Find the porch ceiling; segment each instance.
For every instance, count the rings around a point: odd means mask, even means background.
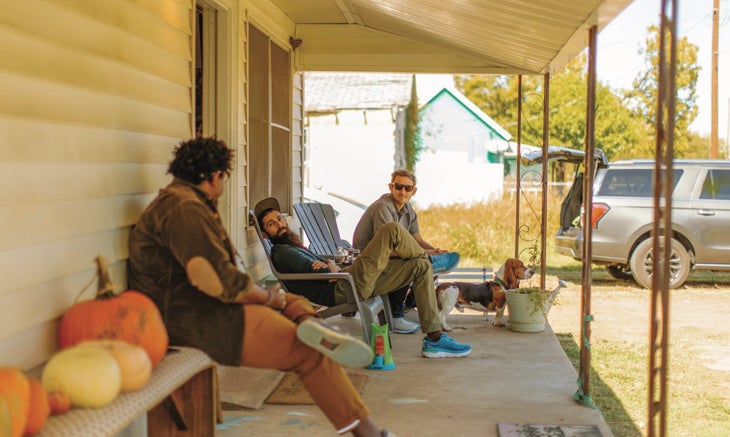
[[[556,71],[587,46],[589,26],[598,25],[599,32],[633,0],[295,0],[271,0],[295,25],[295,38],[303,40],[295,55],[296,69],[307,71],[362,71],[448,73],[540,74]]]

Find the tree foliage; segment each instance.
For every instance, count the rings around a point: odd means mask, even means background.
[[[586,57],[580,56],[571,61],[565,69],[551,78],[550,83],[549,144],[584,149],[586,134],[585,127],[587,96]],[[632,118],[632,112],[623,107],[621,98],[613,93],[609,87],[598,82],[596,94],[596,146],[604,150],[610,159],[628,157],[633,145],[644,135],[643,125]],[[456,84],[466,96],[481,108],[515,137],[517,128],[517,94],[518,76],[457,76]],[[542,145],[543,89],[543,76],[523,76],[522,144]]]
[[[694,142],[693,137],[688,128],[698,115],[697,94],[696,86],[701,68],[697,63],[698,47],[688,41],[687,37],[677,38],[676,57],[675,85],[676,89],[674,146],[675,156],[682,157],[692,155],[696,152],[690,149],[690,144]],[[656,113],[658,109],[658,70],[660,41],[659,36],[659,28],[651,25],[648,30],[649,34],[646,39],[644,45],[640,50],[644,60],[644,67],[638,73],[633,82],[633,89],[624,91],[624,97],[628,106],[636,112],[636,116],[645,120],[651,127],[649,137],[652,155],[654,154]],[[670,47],[668,41],[665,47]]]
[[[419,156],[422,149],[420,135],[418,99],[416,89],[416,81],[414,76],[412,83],[412,87],[410,101],[406,108],[404,136],[405,160],[406,167],[409,171],[414,172],[416,163],[418,162]]]
[[[629,158],[652,158],[655,152],[655,124],[657,86],[658,30],[651,26],[643,49],[646,63],[638,73],[632,90],[614,90],[599,80],[596,85],[595,122],[595,145],[606,153],[610,160]],[[571,60],[565,68],[550,78],[549,144],[584,149],[586,138],[587,77],[586,56],[582,55]],[[678,40],[677,61],[677,98],[675,142],[675,157],[707,157],[708,146],[703,144],[703,138],[689,131],[688,126],[697,117],[696,84],[700,68],[697,64],[697,47],[683,38]],[[465,75],[455,77],[456,86],[472,101],[516,138],[517,130],[517,108],[518,76],[501,76]],[[522,76],[522,144],[542,145],[543,89],[543,76]]]

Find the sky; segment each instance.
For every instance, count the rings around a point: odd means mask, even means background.
[[[597,60],[598,80],[615,89],[629,88],[637,70],[643,67],[643,59],[638,52],[647,35],[647,28],[652,24],[658,24],[661,4],[660,0],[634,0],[629,6],[598,34]],[[680,0],[678,15],[678,37],[686,37],[692,43],[698,46],[698,63],[701,67],[697,88],[699,112],[698,116],[689,128],[704,135],[709,135],[711,128],[711,82],[712,14],[713,0]],[[719,28],[718,89],[718,134],[720,138],[728,138],[728,112],[730,104],[730,0],[720,0]],[[453,83],[450,75],[418,75],[417,79],[419,100],[424,103],[437,91],[444,86]]]

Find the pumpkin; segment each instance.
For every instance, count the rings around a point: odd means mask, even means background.
[[[150,378],[152,370],[152,365],[149,356],[145,350],[139,346],[122,341],[114,340],[91,340],[80,343],[77,347],[93,347],[105,349],[112,353],[120,369],[121,375],[121,392],[129,392],[137,390],[143,387]]]
[[[3,398],[9,414],[11,423],[11,430],[9,435],[12,437],[20,437],[24,430],[27,418],[30,402],[30,384],[25,374],[18,369],[14,368],[0,368],[0,398]]]
[[[51,358],[44,368],[42,375],[42,382],[48,392],[61,391],[67,394],[73,406],[95,408],[104,406],[112,402],[120,392],[121,386],[121,373],[118,365],[111,352],[103,348],[83,347],[72,347],[60,351]]]
[[[66,413],[71,407],[71,401],[69,397],[65,392],[61,391],[54,391],[48,393],[48,401],[51,415],[57,415]]]
[[[78,302],[71,306],[62,317],[59,329],[59,345],[61,349],[73,346],[84,340],[93,340],[102,339],[121,340],[141,346],[148,352],[154,368],[162,361],[168,346],[169,338],[158,308],[150,298],[138,291],[128,290],[117,295],[115,294],[106,263],[101,255],[96,257],[97,267],[98,287],[95,299]]]
[[[50,407],[48,401],[48,395],[44,387],[39,380],[33,378],[29,378],[30,390],[30,399],[29,410],[23,436],[30,436],[36,434],[41,431],[45,424],[50,412]]]
[[[0,437],[7,437],[11,435],[12,429],[12,422],[9,409],[8,404],[4,397],[0,396]]]

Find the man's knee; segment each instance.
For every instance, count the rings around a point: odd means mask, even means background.
[[[397,239],[404,237],[406,235],[410,235],[406,229],[400,224],[396,222],[388,222],[381,227],[381,232],[387,233],[391,235]]]
[[[410,265],[413,270],[413,276],[415,280],[423,276],[428,276],[430,279],[432,276],[432,269],[431,264],[428,259],[424,257],[414,258],[409,260],[408,265]]]

